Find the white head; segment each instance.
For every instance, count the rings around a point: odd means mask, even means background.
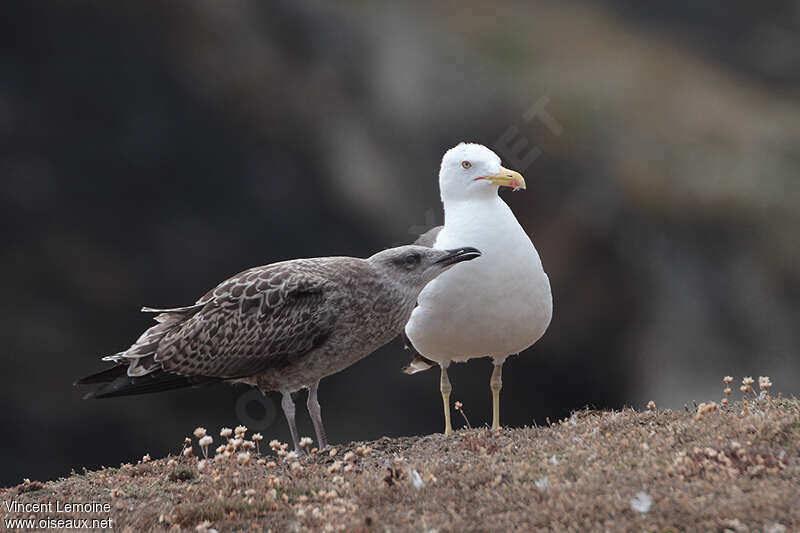
[[[470,143],[461,143],[446,152],[443,157],[439,174],[440,188],[443,203],[474,198],[496,196],[499,186],[506,186],[517,190],[526,188],[525,180],[519,173],[502,167],[500,158],[492,151],[483,145]]]

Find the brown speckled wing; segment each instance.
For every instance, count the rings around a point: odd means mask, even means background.
[[[198,375],[230,379],[250,376],[272,369],[279,369],[299,359],[325,341],[333,331],[336,321],[334,306],[326,305],[329,294],[327,281],[305,268],[286,263],[250,269],[224,282],[197,302],[204,305],[200,311],[186,318],[183,323],[166,334],[159,344],[155,359],[166,371],[187,375]]]

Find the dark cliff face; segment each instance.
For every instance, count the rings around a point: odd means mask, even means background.
[[[553,284],[555,315],[549,331],[533,349],[510,361],[504,374],[503,422],[515,426],[558,417],[587,404],[602,407],[656,400],[661,407],[719,397],[721,375],[771,374],[777,391],[795,392],[800,382],[796,320],[800,306],[798,227],[800,116],[796,59],[797,15],[783,2],[781,9],[731,8],[723,13],[700,6],[687,12],[665,1],[645,13],[623,1],[573,6],[475,3],[471,9],[348,6],[320,8],[300,3],[244,3],[233,10],[216,3],[168,2],[153,6],[14,2],[8,9],[0,36],[0,151],[3,296],[2,300],[5,382],[0,395],[6,414],[0,438],[13,453],[0,459],[0,485],[28,477],[53,477],[75,469],[176,451],[190,430],[246,422],[269,437],[288,438],[274,404],[255,401],[243,388],[223,387],[104,402],[81,402],[70,382],[100,365],[99,356],[125,349],[151,321],[139,307],[187,305],[223,279],[248,267],[288,258],[330,255],[368,256],[378,249],[407,242],[441,220],[436,174],[443,151],[461,140],[483,142],[528,179],[527,192],[504,196],[535,242]],[[406,356],[397,342],[323,383],[320,393],[332,442],[441,430],[437,374],[400,375]],[[453,398],[462,401],[473,423],[490,419],[489,361],[452,367]],[[301,433],[312,434],[309,420],[300,420]]]

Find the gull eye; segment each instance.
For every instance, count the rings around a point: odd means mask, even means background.
[[[462,168],[466,169],[470,169],[472,166],[471,162],[464,160],[466,161],[462,161],[461,164]]]
[[[416,266],[419,262],[420,258],[419,254],[415,253],[414,253],[407,255],[404,260],[405,264],[408,268],[412,268]]]

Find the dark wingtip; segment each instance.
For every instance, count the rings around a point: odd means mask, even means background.
[[[140,377],[130,377],[126,374],[106,383],[95,391],[87,395],[85,399],[99,399],[155,393],[165,391],[215,383],[223,380],[222,378],[203,376],[184,376],[161,371],[157,371]]]
[[[433,247],[437,239],[439,234],[442,230],[444,226],[439,226],[431,229],[419,236],[419,237],[413,244],[418,246]]]
[[[103,383],[107,383],[126,374],[127,370],[127,365],[116,365],[114,366],[93,374],[80,378],[73,382],[73,386],[98,384]]]

